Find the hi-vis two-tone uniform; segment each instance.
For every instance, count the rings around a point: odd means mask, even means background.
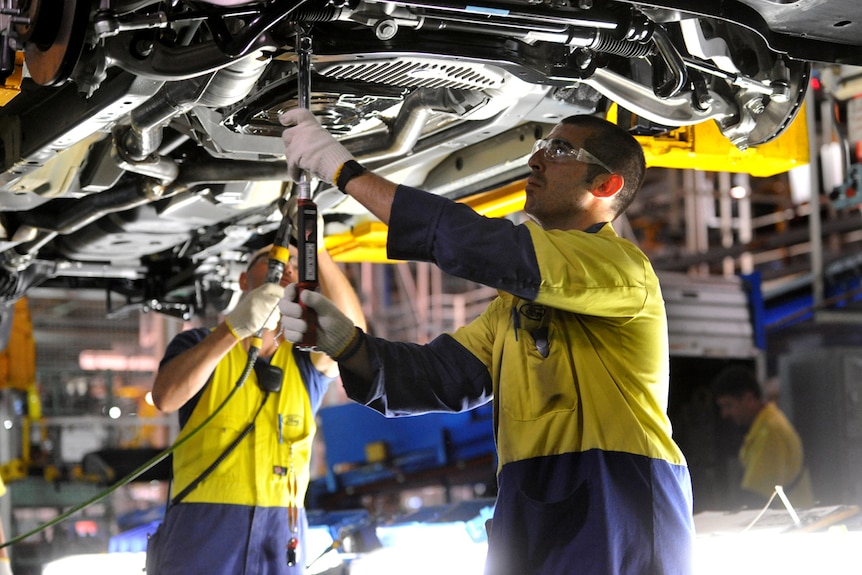
[[[298,566],[288,568],[286,560],[286,546],[295,526],[300,544],[304,544],[306,523],[304,500],[309,480],[309,461],[312,441],[316,430],[314,416],[331,379],[318,372],[312,365],[308,354],[295,350],[291,344],[281,344],[269,363],[284,370],[282,390],[270,394],[249,435],[245,437],[222,463],[177,505],[170,507],[166,515],[160,540],[158,575],[228,574],[233,575],[292,575],[304,573],[303,565],[309,558],[301,548]],[[174,481],[171,492],[175,496],[204,471],[247,426],[263,401],[264,394],[253,371],[245,383],[216,418],[173,454]],[[236,346],[219,363],[206,386],[180,410],[182,429],[178,441],[198,426],[220,405],[239,379],[247,360],[247,354],[241,346]],[[181,333],[169,344],[162,365],[203,339],[209,330],[197,329]]]
[[[658,280],[645,255],[606,224],[587,231],[545,231],[532,222],[522,225],[476,215],[470,208],[401,185],[396,193],[390,220],[388,252],[391,258],[433,261],[446,272],[500,289],[501,293],[480,317],[452,334],[441,335],[426,346],[387,342],[366,335],[376,379],[368,385],[342,368],[342,380],[350,397],[389,416],[435,411],[463,411],[494,399],[495,429],[498,454],[498,496],[490,534],[486,574],[688,575],[692,568],[693,523],[690,478],[683,455],[673,441],[666,409],[669,373],[666,315]]]
[[[760,410],[746,434],[739,452],[739,457],[744,473],[741,483],[741,489],[760,495],[766,500],[773,494],[776,485],[782,485],[794,506],[798,508],[807,508],[816,504],[809,473],[804,464],[804,454],[802,442],[794,427],[780,409],[773,402],[769,402]]]

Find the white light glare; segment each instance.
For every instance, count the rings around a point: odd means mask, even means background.
[[[731,197],[738,200],[745,198],[748,194],[748,190],[743,186],[732,186],[729,191]]]
[[[352,560],[350,568],[351,575],[404,575],[406,565],[410,565],[410,575],[438,575],[443,572],[449,575],[475,575],[483,572],[488,545],[484,543],[446,545],[444,554],[440,547],[430,540],[421,548],[411,546],[383,548]]]
[[[66,575],[70,573],[86,573],[90,575],[138,575],[143,572],[145,563],[145,551],[135,553],[112,553],[81,555],[71,555],[48,563],[43,566],[42,575]]]
[[[698,537],[695,548],[696,566],[695,572],[699,575],[762,575],[766,573],[780,573],[784,575],[808,575],[815,573],[834,575],[850,575],[859,572],[859,549],[862,545],[862,532],[849,532],[839,526],[824,533],[752,533],[732,535]]]

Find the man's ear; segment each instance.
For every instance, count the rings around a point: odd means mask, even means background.
[[[601,181],[591,189],[591,193],[597,197],[608,197],[612,196],[621,190],[624,184],[624,177],[618,174],[609,174],[596,177]]]
[[[247,288],[248,283],[247,276],[247,272],[243,271],[240,275],[238,280],[240,289],[243,292],[245,292]]]

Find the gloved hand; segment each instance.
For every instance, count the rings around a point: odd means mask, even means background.
[[[282,137],[284,144],[289,178],[298,183],[302,170],[307,171],[319,179],[334,184],[335,174],[344,163],[354,157],[332,135],[321,126],[310,110],[302,108],[296,108],[282,114],[279,119],[282,125],[286,126]]]
[[[278,283],[265,283],[244,295],[235,308],[226,318],[225,322],[231,332],[239,341],[257,333],[262,328],[273,330],[278,329],[278,315],[275,311],[280,299],[284,294],[284,289]]]
[[[0,575],[13,575],[9,558],[0,558]]]
[[[316,312],[318,323],[316,348],[335,359],[345,351],[356,335],[356,330],[353,322],[348,318],[328,299],[320,293],[310,290],[301,290],[300,295],[301,302]],[[284,291],[284,296],[280,301],[278,305],[282,315],[281,323],[282,333],[285,339],[293,343],[300,342],[308,328],[307,322],[302,318],[303,312],[302,306],[295,301],[296,288],[294,284],[289,284]]]
[[[298,195],[292,194],[288,200],[285,213],[292,223],[292,235],[294,240],[298,240],[299,222],[297,221],[298,203]],[[325,249],[324,238],[324,221],[322,213],[318,209],[316,225],[317,237],[317,247],[318,251]]]

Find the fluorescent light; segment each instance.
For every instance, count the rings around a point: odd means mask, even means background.
[[[130,356],[111,351],[95,350],[82,350],[79,355],[79,365],[82,370],[93,371],[124,371],[147,372],[155,373],[158,369],[159,359],[152,356]]]

